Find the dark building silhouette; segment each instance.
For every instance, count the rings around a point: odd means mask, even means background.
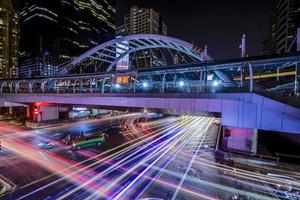
[[[73,58],[77,56],[100,43],[113,38],[115,34],[115,17],[116,13],[114,1],[104,0],[22,0],[21,5],[21,53],[20,76],[47,76],[55,74],[59,70],[57,65]]]
[[[300,0],[276,0],[276,2],[272,14],[271,19],[272,17],[271,28],[272,26],[271,32],[272,34],[270,38],[263,43],[263,50],[262,54],[276,54],[285,53],[293,51],[296,51],[297,29],[300,25]]]

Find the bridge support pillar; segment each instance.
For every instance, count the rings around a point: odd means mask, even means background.
[[[33,121],[38,123],[44,121],[58,120],[59,118],[59,107],[55,107],[39,106],[36,108],[34,108],[38,110],[36,111],[35,111],[33,106],[30,106],[28,109],[28,114]]]
[[[257,130],[253,129],[238,128],[226,126],[223,127],[222,140],[222,144],[227,150],[232,151],[239,151],[245,153],[252,154],[256,154],[257,150],[257,141],[258,135]]]

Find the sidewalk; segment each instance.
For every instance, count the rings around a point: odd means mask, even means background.
[[[13,187],[10,183],[5,182],[0,176],[0,197],[8,193],[9,192],[10,192],[14,189],[14,185]]]

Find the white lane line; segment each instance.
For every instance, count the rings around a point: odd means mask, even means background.
[[[171,200],[175,200],[184,182],[191,167],[196,157],[201,146],[206,135],[208,129],[213,121],[213,119],[211,119],[211,120],[205,131],[200,143],[199,146],[198,146],[196,151],[193,156],[191,161],[189,163],[188,167],[185,172],[185,173],[180,182]]]

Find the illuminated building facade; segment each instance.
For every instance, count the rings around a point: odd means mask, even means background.
[[[12,1],[8,0],[0,0],[0,36],[1,34],[0,41],[0,78],[16,78],[18,75],[18,68],[19,46],[19,13],[13,9]]]
[[[263,43],[263,50],[262,54],[276,54],[285,53],[296,50],[296,43],[297,29],[300,24],[299,22],[300,18],[299,12],[300,13],[300,0],[276,0],[272,15],[272,25],[271,34],[272,32],[271,38]]]
[[[152,9],[140,8],[136,6],[130,8],[130,12],[124,16],[124,24],[118,27],[117,26],[116,35],[118,37],[135,34],[156,34],[167,35],[167,27],[162,18],[160,14]],[[152,59],[150,54],[156,55],[159,53],[155,50],[151,51],[153,52],[148,51],[142,52],[137,52],[138,60],[140,67],[146,67],[151,65],[156,62],[161,62],[161,60],[157,58],[156,59]],[[130,59],[129,55],[127,55],[117,63],[117,70],[128,70],[130,63]],[[124,44],[119,44],[117,49],[116,49],[118,53],[123,51],[122,48],[125,48]],[[148,66],[146,62],[150,63]]]
[[[136,6],[130,8],[130,13],[126,14],[124,18],[124,24],[118,27],[116,31],[116,35],[121,36],[123,36],[133,34],[140,34],[144,33],[145,34],[158,34],[167,35],[167,27],[162,18],[160,14],[152,9],[139,8]]]
[[[114,1],[106,0],[53,0],[49,1],[41,0],[23,0],[21,7],[21,61],[20,70],[25,71],[20,74],[31,74],[28,72],[29,68],[28,63],[35,63],[36,60],[41,60],[46,57],[51,57],[52,63],[49,64],[56,67],[58,62],[72,59],[77,56],[100,43],[113,38],[115,34],[115,17],[116,13]],[[41,69],[33,69],[30,71],[37,71]]]

